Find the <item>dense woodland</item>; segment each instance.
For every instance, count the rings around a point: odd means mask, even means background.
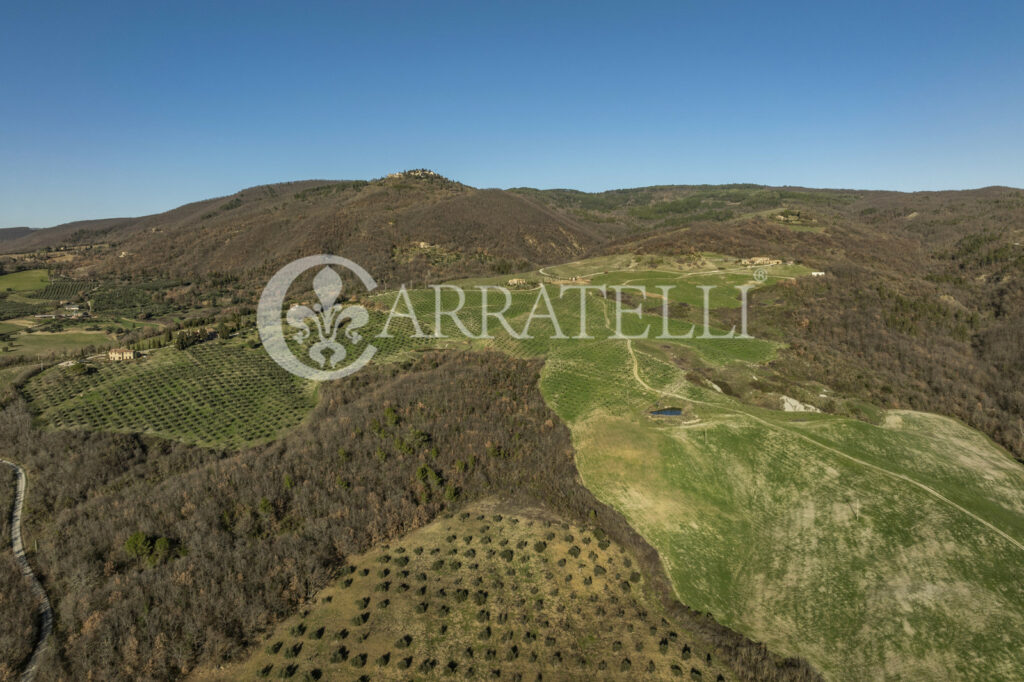
[[[579,482],[567,429],[545,405],[536,387],[539,364],[494,355],[426,354],[413,363],[369,368],[346,381],[324,386],[320,403],[305,425],[274,444],[237,453],[220,452],[127,435],[35,430],[24,404],[14,398],[0,415],[0,437],[21,455],[34,486],[26,531],[40,543],[33,561],[55,604],[58,654],[46,660],[45,679],[173,679],[201,663],[231,658],[328,581],[347,557],[429,521],[442,511],[487,494],[545,506],[570,518],[602,528],[641,555],[666,601],[675,601],[656,555],[613,511],[599,504]],[[813,679],[815,674],[799,661],[779,661],[759,646],[678,604],[675,608],[721,657],[748,679]]]
[[[251,188],[231,196],[189,204],[159,215],[110,221],[90,221],[61,226],[0,242],[0,252],[50,251],[49,266],[77,279],[165,279],[192,282],[223,277],[261,286],[282,265],[298,257],[321,253],[342,254],[363,266],[383,285],[432,283],[453,277],[520,270],[554,260],[572,260],[600,242],[601,228],[583,224],[526,197],[498,190],[479,190],[439,177],[389,177],[372,182],[309,181]],[[57,258],[62,250],[80,245],[79,259],[72,263]]]

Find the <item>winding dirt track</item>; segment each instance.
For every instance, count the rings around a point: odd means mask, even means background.
[[[27,682],[34,678],[38,665],[40,656],[52,631],[53,619],[53,611],[44,589],[32,570],[25,554],[21,530],[22,512],[27,482],[24,470],[15,463],[0,459],[0,464],[12,467],[17,475],[15,501],[11,519],[11,541],[16,560],[22,573],[28,581],[33,595],[39,603],[38,615],[40,624],[34,650],[21,676],[21,682]]]
[[[635,380],[648,390],[658,394],[691,402],[710,406],[737,414],[762,424],[772,429],[783,431],[810,443],[819,448],[884,475],[913,485],[937,499],[978,522],[1024,552],[1024,544],[983,518],[954,502],[932,488],[903,474],[897,473],[863,460],[830,446],[794,429],[790,429],[770,422],[747,412],[719,404],[707,402],[654,388],[642,379],[639,373],[639,361],[630,339],[626,344],[632,360],[632,369]]]

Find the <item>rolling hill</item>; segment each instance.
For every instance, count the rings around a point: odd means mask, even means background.
[[[758,334],[788,344],[776,363],[785,374],[822,382],[883,407],[920,409],[954,416],[987,433],[1017,456],[1024,459],[1024,395],[1014,378],[1024,371],[1024,351],[1016,341],[1024,332],[1024,190],[1002,187],[965,191],[907,193],[745,185],[659,186],[588,193],[571,190],[477,189],[421,169],[370,181],[306,181],[256,187],[150,216],[77,222],[29,232],[0,242],[0,264],[9,269],[41,265],[76,279],[108,278],[233,279],[254,295],[274,270],[296,257],[320,252],[343,254],[367,268],[385,287],[428,284],[461,277],[518,272],[595,255],[637,253],[655,257],[709,252],[743,256],[769,255],[806,264],[830,276],[763,293],[753,323]],[[76,250],[72,259],[61,249]]]
[[[601,242],[602,230],[524,196],[499,190],[475,189],[432,174],[406,174],[370,182],[309,181],[254,187],[229,196],[189,204],[164,213],[140,218],[86,221],[39,230],[0,242],[4,253],[93,246],[71,273],[80,278],[119,275],[188,278],[211,273],[226,274],[245,279],[263,279],[289,260],[312,253],[344,253],[386,282],[427,281],[467,274],[505,271],[580,256]]]
[[[8,241],[22,238],[32,233],[32,228],[26,227],[12,227],[10,228],[4,228],[0,229],[0,242]]]
[[[948,414],[990,436],[1020,458],[1024,447],[1024,397],[1016,384],[1024,363],[1018,340],[1024,325],[1021,248],[1024,191],[1006,188],[922,194],[736,186],[654,187],[589,194],[564,190],[476,189],[421,170],[372,181],[311,181],[253,188],[148,217],[89,221],[17,233],[0,244],[11,306],[52,280],[63,291],[86,285],[96,310],[118,301],[154,327],[185,314],[238,325],[238,337],[182,351],[168,347],[135,364],[24,372],[0,420],[38,491],[28,523],[57,609],[59,656],[50,670],[108,672],[112,678],[177,677],[251,653],[261,638],[303,643],[280,629],[356,617],[349,602],[304,614],[345,560],[392,541],[461,505],[511,488],[574,524],[597,524],[634,555],[661,600],[714,613],[714,619],[677,607],[682,629],[705,633],[702,648],[743,679],[816,677],[803,658],[830,678],[878,676],[1000,678],[1019,667],[1020,593],[1012,568],[1021,550],[1021,467],[1002,449]],[[536,339],[441,343],[388,339],[373,370],[320,390],[316,404],[299,389],[286,404],[262,400],[282,382],[261,352],[245,312],[270,272],[293,258],[315,252],[342,253],[367,267],[385,287],[365,302],[379,325],[399,283],[504,283],[513,272],[531,285],[579,277],[594,284],[714,282],[725,287],[757,280],[752,255],[779,260],[752,296],[752,342],[630,342],[611,339],[606,301],[587,299],[588,319],[606,327],[589,343]],[[290,663],[285,648],[249,660],[254,671],[328,670],[339,647],[306,642]],[[390,627],[362,648],[337,645],[383,668],[411,657],[430,668],[430,653],[414,647],[398,659]],[[674,325],[700,318],[700,297],[693,291],[672,298]],[[711,316],[718,327],[738,322],[735,300],[715,295]],[[517,290],[508,317],[519,322],[529,312],[535,291]],[[671,675],[686,671],[679,650],[680,660],[635,659]],[[580,646],[585,665],[628,665]],[[437,665],[478,666],[463,648]],[[167,649],[166,632],[190,632],[182,651]],[[386,597],[384,608],[405,615],[419,604]],[[432,302],[432,291],[412,291],[415,307]],[[787,399],[822,412],[784,412]],[[192,604],[193,583],[215,598]],[[619,634],[637,622],[609,622]]]

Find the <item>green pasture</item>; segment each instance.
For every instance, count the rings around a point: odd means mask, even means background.
[[[1017,570],[1024,556],[1024,472],[1008,455],[979,434],[949,419],[916,413],[890,413],[882,427],[824,415],[784,413],[750,407],[689,380],[684,369],[672,366],[635,344],[638,380],[629,348],[592,346],[572,357],[550,356],[540,384],[546,399],[571,425],[583,481],[598,497],[618,508],[660,552],[681,600],[783,653],[803,656],[833,679],[1011,679],[1024,663],[1024,654],[1016,644],[1024,628],[1024,589]],[[664,405],[688,405],[697,419],[651,419],[647,411]]]
[[[43,269],[35,269],[33,270],[27,270],[0,275],[0,291],[7,291],[24,292],[42,290],[49,284],[49,278],[47,270]]]
[[[55,332],[48,332],[38,331],[30,333],[24,330],[16,333],[9,339],[10,349],[4,351],[4,355],[22,356],[26,357],[35,356],[48,356],[52,354],[74,353],[80,350],[91,346],[98,347],[106,347],[113,344],[114,338],[101,331],[86,331],[79,326],[65,331]]]

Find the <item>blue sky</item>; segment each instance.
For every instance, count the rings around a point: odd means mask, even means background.
[[[571,187],[590,191],[642,185],[736,182],[909,190],[1024,184],[1024,7],[1019,3],[644,2],[596,3],[389,2],[331,3],[210,2],[56,3],[0,1],[0,226],[47,226],[74,219],[146,214],[262,183],[311,178],[370,178],[406,168],[427,167],[477,187]]]

